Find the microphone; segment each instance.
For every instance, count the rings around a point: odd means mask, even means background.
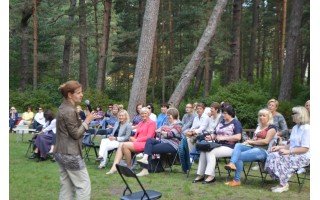
[[[85,100],[85,102],[83,103],[85,103],[87,107],[91,114],[92,111],[92,108],[90,104],[90,101],[89,100]]]

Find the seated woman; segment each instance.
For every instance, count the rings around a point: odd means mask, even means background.
[[[97,106],[95,112],[94,110],[94,114],[95,114],[99,117],[97,118],[93,121],[89,124],[93,126],[98,126],[100,125],[100,121],[102,121],[104,117],[104,112],[103,112],[101,107],[99,106]]]
[[[78,112],[81,119],[83,122],[86,118],[86,116],[83,110],[82,111],[82,107],[80,105],[76,105],[78,106],[75,108],[77,108],[77,112]]]
[[[18,113],[16,109],[14,108],[16,107],[11,107],[11,111],[9,113],[9,132],[13,132],[12,131],[18,119]]]
[[[142,120],[142,118],[140,116],[140,110],[142,109],[143,105],[144,104],[137,104],[136,107],[136,113],[133,118],[132,121],[132,132],[134,132],[135,134],[137,126]]]
[[[118,114],[120,110],[118,105],[117,104],[113,104],[112,113],[109,117],[110,118],[106,118],[104,119],[100,122],[101,128],[102,129],[107,129],[107,134],[106,136],[112,133],[113,129],[113,128],[115,124],[118,120]]]
[[[124,154],[126,162],[126,163],[128,167],[131,167],[131,152],[136,153],[143,152],[144,150],[145,144],[148,138],[153,138],[155,134],[156,126],[155,122],[149,118],[150,112],[148,108],[144,107],[143,107],[140,112],[141,117],[143,121],[139,123],[137,129],[136,133],[134,137],[130,137],[128,142],[121,143],[118,147],[113,164],[112,168],[105,174],[112,174],[116,172],[117,171],[116,166],[116,164],[119,164]]]
[[[225,166],[225,169],[230,170],[236,170],[234,180],[227,183],[230,186],[237,186],[241,184],[240,181],[241,174],[243,167],[243,161],[248,162],[260,160],[265,161],[268,155],[267,151],[264,146],[268,145],[268,151],[270,151],[273,144],[276,139],[276,129],[275,125],[272,125],[273,121],[273,117],[271,112],[267,109],[261,109],[258,113],[258,126],[254,133],[253,139],[246,140],[245,142],[236,144],[231,156],[230,163]]]
[[[113,131],[108,137],[101,140],[101,142],[99,150],[99,155],[98,160],[100,160],[100,164],[97,169],[101,169],[105,168],[105,166],[108,156],[108,151],[112,150],[118,147],[120,143],[128,141],[129,138],[132,130],[130,123],[130,119],[127,111],[125,110],[120,110],[118,116],[119,121],[115,123],[115,125]]]
[[[309,114],[306,108],[301,106],[292,108],[292,119],[296,124],[292,129],[290,137],[290,144],[283,146],[275,146],[271,148],[272,153],[268,155],[265,165],[265,169],[272,178],[279,181],[279,185],[271,188],[272,192],[280,193],[289,190],[289,186],[288,182],[294,171],[310,164],[310,127]]]
[[[140,173],[137,174],[137,176],[143,176],[148,174],[148,169],[144,167],[150,167],[149,163],[151,163],[152,155],[152,154],[173,153],[177,152],[178,146],[180,141],[180,137],[182,130],[182,123],[179,119],[179,111],[175,108],[169,108],[167,112],[168,120],[168,122],[166,122],[161,126],[159,131],[156,132],[156,139],[152,138],[148,139],[145,145],[144,155],[142,159],[137,161],[138,162],[143,164],[145,165],[140,165],[144,168],[143,169]]]
[[[52,111],[50,110],[46,110],[44,113],[44,118],[45,116],[46,123],[41,132],[39,132],[36,136],[34,150],[34,154],[28,158],[30,159],[39,158],[40,161],[42,161],[46,159],[47,155],[51,148],[52,142],[52,140],[56,132],[56,120],[54,115]]]
[[[222,146],[215,148],[210,151],[206,152],[201,152],[200,155],[198,168],[197,172],[198,176],[194,179],[192,183],[196,183],[202,181],[203,185],[204,184],[215,182],[215,174],[216,158],[227,157],[231,156],[235,143],[241,140],[242,126],[240,122],[234,118],[235,116],[235,109],[230,105],[226,105],[222,110],[222,114],[224,119],[219,123],[215,129],[214,134],[208,135],[205,138],[206,141],[214,140],[218,143],[222,145]],[[205,180],[205,173],[208,176]]]

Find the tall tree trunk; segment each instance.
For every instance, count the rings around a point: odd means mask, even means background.
[[[67,81],[70,77],[70,56],[72,40],[72,36],[70,32],[70,30],[66,30],[65,37],[64,47],[63,52],[63,62],[61,70],[61,76],[62,82],[63,82]],[[74,20],[74,14],[77,1],[78,0],[70,0],[70,4],[68,20],[68,24],[70,28],[72,27]],[[74,55],[74,51],[73,54]],[[72,57],[74,58],[74,56]],[[73,61],[74,63],[74,60]]]
[[[171,72],[173,68],[173,60],[174,42],[174,36],[173,31],[172,18],[173,14],[172,13],[172,0],[168,0],[168,16],[169,34],[169,46],[168,63],[168,70],[171,74]],[[173,90],[173,80],[171,79],[169,79],[168,84],[168,94],[171,94]]]
[[[253,83],[253,75],[255,59],[256,47],[256,36],[258,25],[258,21],[259,15],[258,10],[259,4],[259,0],[254,0],[253,9],[252,23],[251,32],[250,50],[249,53],[249,60],[247,72],[247,78],[248,82]]]
[[[110,28],[111,16],[111,12],[112,0],[104,0],[104,13],[103,18],[102,37],[100,53],[100,56],[97,73],[97,82],[96,89],[101,92],[103,92],[105,88],[105,80],[106,68],[107,56],[109,41]]]
[[[38,46],[38,42],[37,27],[37,0],[34,0],[33,15],[33,44],[34,42],[33,51],[33,90],[35,90],[37,89],[38,79],[38,64],[37,55],[38,49],[37,51]]]
[[[266,55],[267,43],[266,38],[267,40],[267,35],[268,35],[266,26],[263,26],[261,31],[262,31],[263,36],[262,41],[262,51],[261,62],[260,77],[263,81],[264,79],[265,71]],[[265,11],[265,7],[264,5],[262,6],[263,12],[262,10],[263,15],[263,19],[265,19],[266,16]]]
[[[304,55],[303,63],[301,67],[300,77],[301,81],[300,84],[301,82],[301,86],[304,82],[307,68],[310,64],[310,50],[309,46],[307,46],[306,51]]]
[[[210,65],[210,50],[208,47],[205,55],[204,75],[204,88],[203,97],[208,97],[209,95],[211,83],[210,78],[210,72],[212,75],[212,73]]]
[[[158,16],[160,0],[147,0],[146,5],[145,12],[143,20],[143,24],[140,41],[139,47],[136,67],[129,101],[128,110],[130,117],[132,118],[135,112],[135,108],[138,103],[146,104],[146,95],[148,83],[151,64],[152,56],[152,52],[154,43],[154,39],[156,31]]]
[[[212,38],[215,34],[216,29],[217,25],[220,20],[223,11],[227,4],[228,0],[218,0],[216,5],[214,8],[210,18],[208,22],[208,24],[200,40],[196,49],[193,54],[191,59],[187,65],[171,97],[170,98],[169,102],[173,102],[172,103],[174,107],[178,107],[190,84],[192,79],[194,76],[200,63],[202,58],[203,58],[205,51],[205,49]]]
[[[272,66],[272,78],[271,89],[273,90],[276,88],[277,84],[277,72],[279,64],[279,38],[280,26],[281,22],[280,19],[280,15],[281,5],[280,0],[277,0],[276,2],[277,12],[276,23],[274,39],[273,57]]]
[[[30,78],[30,72],[31,70],[29,64],[29,58],[28,60],[29,54],[29,41],[30,37],[29,33],[28,24],[29,20],[33,13],[33,8],[32,4],[27,1],[26,1],[22,10],[22,17],[20,22],[21,30],[21,57],[20,76],[20,80],[19,89],[21,90],[25,90],[27,86],[28,81]]]
[[[204,66],[199,66],[201,67],[198,67],[196,74],[196,79],[193,90],[193,94],[196,95],[199,90],[200,90],[201,82],[203,78],[204,74]]]
[[[279,72],[280,76],[282,75],[284,63],[284,52],[285,46],[286,30],[286,21],[287,17],[286,19],[287,9],[287,0],[283,0],[283,5],[282,22],[282,30],[281,39],[280,56],[280,61]]]
[[[233,7],[233,12],[232,29],[231,34],[232,32],[232,38],[230,44],[231,58],[228,72],[225,77],[227,78],[227,83],[233,82],[239,80],[240,62],[240,27],[242,11],[242,0],[234,0]]]
[[[164,38],[165,32],[165,21],[163,15],[160,23],[162,26],[162,39],[161,50],[161,54],[162,72],[162,103],[164,103],[166,99],[166,66],[165,61],[166,51],[166,47]],[[160,13],[163,13],[164,9],[164,0],[161,0],[161,9]]]
[[[86,5],[85,0],[79,0],[79,30],[81,30],[80,33],[79,37],[80,47],[80,74],[79,81],[82,85],[82,87],[85,91],[88,87],[89,89],[88,73],[87,54],[87,40],[86,21]]]
[[[152,102],[154,102],[155,98],[155,91],[156,81],[157,59],[157,48],[158,46],[157,29],[156,32],[154,39],[154,42],[152,58],[152,98],[151,96]]]
[[[95,63],[96,65],[94,66],[98,65],[99,61],[99,37],[98,26],[97,9],[98,0],[92,0],[93,5],[94,9],[94,16],[95,32],[95,42],[96,56]]]
[[[291,99],[292,87],[293,80],[294,76],[294,62],[296,54],[298,38],[299,38],[303,9],[303,5],[304,1],[302,0],[293,0],[292,5],[293,5],[290,17],[290,22],[289,26],[287,46],[285,62],[284,68],[284,72],[281,81],[281,85],[280,89],[279,98],[277,98],[281,101],[287,101]]]
[[[143,19],[144,7],[144,0],[139,0],[139,7],[138,22],[138,28],[141,28],[143,23]]]

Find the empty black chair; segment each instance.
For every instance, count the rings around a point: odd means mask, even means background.
[[[119,174],[124,182],[126,186],[125,190],[123,192],[123,196],[119,199],[124,200],[152,199],[157,199],[161,198],[162,194],[162,193],[152,190],[145,190],[143,186],[140,181],[136,175],[132,170],[127,167],[122,165],[116,164],[116,167]],[[135,192],[133,193],[128,184],[128,183],[124,177],[125,176],[131,178],[135,178],[140,186],[142,190],[142,191]],[[126,196],[126,191],[129,190],[130,194],[127,194]]]

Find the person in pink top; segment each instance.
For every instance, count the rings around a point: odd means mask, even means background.
[[[124,154],[126,162],[126,163],[128,167],[131,167],[131,152],[136,153],[143,152],[144,150],[145,144],[148,138],[154,138],[155,134],[156,127],[156,123],[152,120],[149,118],[150,112],[148,108],[147,107],[143,107],[140,111],[140,115],[143,121],[142,121],[138,124],[136,134],[132,137],[130,137],[128,142],[125,142],[119,145],[112,167],[109,172],[105,173],[108,174],[112,174],[116,172],[117,171],[116,166],[116,164],[119,164]]]

